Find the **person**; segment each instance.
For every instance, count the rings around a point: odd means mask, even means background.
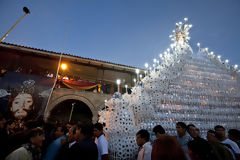
[[[218,125],[214,127],[214,129],[218,137],[222,144],[224,144],[229,150],[232,153],[234,160],[240,159],[240,150],[237,144],[233,141],[226,137],[225,128],[223,126],[219,125]]]
[[[215,149],[205,140],[201,138],[195,138],[195,139],[189,142],[188,143],[188,153],[191,158],[191,160],[222,160],[221,158]]]
[[[187,131],[190,136],[194,139],[198,137],[200,138],[199,134],[198,133],[197,128],[194,126],[196,125],[190,124],[188,125],[187,126]]]
[[[189,136],[190,135],[186,133],[187,127],[185,123],[183,122],[177,122],[176,124],[177,136],[177,140],[180,145],[182,148],[188,160],[190,160],[190,159],[188,152],[188,146],[187,144],[193,139]]]
[[[103,125],[100,123],[95,123],[93,129],[94,127],[94,132],[95,142],[97,145],[99,155],[98,156],[98,160],[106,160],[110,159],[108,157],[108,142],[105,137],[103,131]]]
[[[93,127],[92,123],[87,122],[87,123],[77,125],[78,129],[79,132],[77,140],[78,141],[78,145],[76,151],[76,156],[80,154],[82,159],[94,160],[98,160],[98,150],[97,146],[93,140],[92,138],[93,136]]]
[[[48,146],[46,153],[43,159],[46,160],[54,160],[58,153],[62,145],[62,141],[66,140],[67,138],[66,134],[67,134],[68,131],[66,127],[64,126],[59,125],[56,129],[55,134],[56,139]]]
[[[221,158],[223,160],[233,160],[233,157],[230,151],[222,144],[220,142],[217,137],[217,136],[216,132],[212,130],[208,130],[207,135],[206,137],[209,143],[214,147]]]
[[[157,139],[159,139],[161,135],[164,135],[165,134],[165,130],[164,129],[161,125],[158,125],[153,128],[153,132],[154,132]]]
[[[155,140],[152,148],[151,159],[152,160],[187,160],[186,156],[181,147],[178,143],[176,139],[174,137],[164,134],[159,137],[159,138]]]
[[[151,160],[152,145],[151,144],[149,141],[150,137],[150,135],[148,131],[144,129],[142,129],[138,131],[136,135],[136,140],[137,144],[140,148],[139,153],[138,151],[138,156],[137,160]]]
[[[228,138],[236,143],[237,143],[237,144],[240,149],[240,131],[236,129],[229,129],[228,134]]]
[[[8,155],[5,160],[16,160],[16,156],[18,160],[40,160],[42,159],[41,150],[42,143],[44,140],[44,133],[42,129],[40,128],[33,128],[29,133],[29,142],[25,144],[21,147],[15,150]]]

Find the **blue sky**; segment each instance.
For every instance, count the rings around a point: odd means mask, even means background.
[[[195,43],[200,42],[202,47],[207,47],[216,54],[222,55],[222,59],[229,59],[231,65],[240,64],[240,17],[240,0],[0,0],[0,36],[2,37],[8,30],[23,14],[22,7],[26,6],[31,10],[32,14],[26,16],[14,29],[4,41],[10,43],[41,49],[58,52],[62,52],[74,55],[117,63],[144,68],[144,62],[152,63],[152,58],[157,58],[159,54],[167,49],[171,42],[168,36],[170,35],[175,27],[175,23],[181,21],[185,17],[189,17],[189,23],[193,24],[190,34],[191,38],[190,43],[194,51],[198,50]],[[66,33],[65,43],[64,41],[65,33]]]

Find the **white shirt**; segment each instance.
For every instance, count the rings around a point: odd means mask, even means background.
[[[103,133],[101,136],[95,139],[95,142],[97,146],[98,150],[98,160],[102,160],[102,155],[108,154],[108,143]]]
[[[152,146],[150,142],[146,142],[142,147],[138,154],[138,160],[151,160],[151,158]]]
[[[222,140],[221,143],[230,145],[235,153],[235,154],[240,154],[240,150],[237,144],[233,141],[227,138],[227,140],[226,138],[223,142]],[[234,153],[232,153],[232,150],[227,147],[225,148],[229,149],[230,152],[233,154],[234,159],[235,160],[237,159],[235,155],[234,154]]]

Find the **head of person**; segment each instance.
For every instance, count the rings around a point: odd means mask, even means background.
[[[215,131],[211,130],[208,130],[207,135],[206,137],[209,142],[214,143],[212,142],[217,142],[218,140],[217,136],[215,135],[217,135]]]
[[[87,123],[83,123],[78,125],[77,128],[79,130],[79,134],[78,135],[77,140],[80,141],[85,138],[92,138],[93,136],[94,131],[93,124],[89,122]]]
[[[235,142],[239,141],[240,139],[240,131],[236,129],[229,129],[228,134],[228,138]]]
[[[71,143],[77,140],[77,139],[79,135],[79,130],[77,130],[77,126],[73,125],[75,126],[73,126],[69,129],[68,136],[68,142]]]
[[[142,146],[147,142],[149,141],[150,137],[150,135],[148,131],[144,129],[142,129],[138,131],[136,135],[136,139],[137,145],[141,147]]]
[[[178,133],[179,137],[181,137],[185,135],[186,133],[187,127],[185,123],[183,122],[177,122],[176,125],[177,135]]]
[[[164,128],[160,125],[158,125],[153,128],[153,132],[154,132],[157,139],[162,135],[166,134],[165,133],[165,132]]]
[[[42,146],[42,144],[45,139],[44,131],[40,128],[35,128],[31,129],[28,135],[29,138],[29,142],[33,145],[38,148]]]
[[[68,131],[66,127],[64,126],[58,125],[60,126],[57,126],[55,133],[55,137],[58,138],[64,135],[66,135],[66,134]]]
[[[187,160],[187,159],[184,152],[181,147],[178,143],[175,137],[170,136],[165,134],[166,135],[162,135],[156,140],[155,140],[153,145],[151,159],[154,160],[160,160],[164,159],[173,160]]]
[[[96,137],[100,137],[103,133],[103,125],[100,123],[95,123],[93,127],[94,131],[94,136]]]
[[[20,93],[16,95],[12,100],[11,107],[10,109],[13,115],[16,119],[23,119],[27,117],[29,112],[34,109],[33,104],[33,98],[31,94],[27,93]]]
[[[196,125],[190,124],[188,125],[187,126],[187,131],[189,135],[193,138],[197,138],[199,136],[197,130],[198,129],[194,126]]]
[[[226,135],[225,130],[225,128],[223,126],[219,125],[218,125],[214,127],[214,129],[216,133],[219,138],[220,141],[224,140]]]
[[[197,138],[199,139],[195,139],[189,142],[188,143],[188,153],[191,158],[191,160],[214,160],[218,159],[218,157],[214,151],[213,152],[213,147],[205,140],[201,138]]]

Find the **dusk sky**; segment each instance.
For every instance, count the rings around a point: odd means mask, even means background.
[[[152,64],[153,58],[158,58],[159,53],[164,52],[169,46],[171,42],[169,36],[175,28],[175,23],[183,20],[184,17],[188,17],[189,21],[193,26],[190,32],[191,39],[190,43],[194,51],[197,51],[196,43],[200,42],[202,47],[207,47],[217,55],[222,55],[222,60],[229,59],[231,65],[240,64],[240,0],[0,0],[0,36],[2,37],[10,28],[24,13],[21,9],[25,6],[29,8],[32,14],[28,15],[18,24],[4,41],[10,43],[49,51],[62,52],[73,55],[127,65],[143,68],[145,62]],[[66,37],[64,42],[65,32]]]

